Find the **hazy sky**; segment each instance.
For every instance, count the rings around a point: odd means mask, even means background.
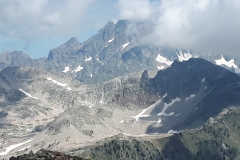
[[[185,48],[203,51],[211,51],[222,54],[228,54],[233,57],[240,54],[239,46],[240,44],[240,1],[236,0],[0,0],[0,52],[7,51],[22,50],[34,58],[39,57],[47,56],[49,50],[58,46],[74,36],[78,38],[80,42],[84,41],[100,29],[110,20],[115,21],[119,19],[144,20],[150,20],[156,24],[156,29],[153,35],[148,38],[146,43],[149,43],[161,46],[180,46]]]

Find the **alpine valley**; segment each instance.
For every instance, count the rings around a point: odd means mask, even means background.
[[[156,159],[162,160],[185,159],[240,159],[240,122],[240,76],[240,59],[229,57],[225,55],[213,55],[209,53],[192,51],[175,47],[159,47],[144,43],[154,31],[156,25],[147,21],[139,21],[119,20],[116,24],[109,22],[95,35],[80,44],[75,36],[55,49],[50,50],[48,58],[32,59],[26,54],[20,51],[0,53],[0,157],[15,159],[55,159],[59,158],[72,159]]]

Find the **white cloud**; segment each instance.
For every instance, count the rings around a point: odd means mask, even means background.
[[[132,1],[126,0],[119,0],[118,4],[120,9],[120,18],[138,20],[144,20],[148,19],[151,14],[152,10],[152,7],[148,0],[130,0]]]
[[[239,19],[240,11],[240,1],[234,0],[194,0],[160,0],[162,1],[139,0],[141,1],[133,0],[129,4],[127,0],[119,0],[120,16],[127,19],[140,20],[147,19],[153,21],[156,25],[155,32],[147,40],[157,45],[166,46],[181,46],[179,47],[203,51],[212,51],[215,53],[234,55],[239,54],[240,32],[240,23]]]
[[[26,41],[30,41],[48,37],[57,36],[66,36],[70,38],[71,36],[75,36],[79,33],[89,29],[94,29],[99,27],[99,25],[104,25],[102,22],[106,23],[109,19],[112,19],[114,14],[110,14],[103,11],[103,5],[110,8],[109,11],[112,12],[114,8],[111,3],[106,0],[101,1],[95,0],[80,1],[76,0],[10,0],[0,0],[0,33],[2,36],[22,39]]]

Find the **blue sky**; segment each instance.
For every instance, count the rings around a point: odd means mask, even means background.
[[[90,0],[86,1],[80,0],[33,0],[2,0],[0,3],[0,53],[7,51],[11,52],[18,50],[23,51],[28,54],[33,58],[40,58],[48,55],[49,50],[57,47],[72,37],[77,37],[80,42],[84,41],[91,36],[97,33],[97,31],[103,27],[108,21],[118,17],[118,9],[116,0]]]
[[[142,20],[152,21],[156,24],[154,33],[144,41],[145,43],[160,46],[180,46],[187,49],[222,54],[228,54],[233,57],[240,54],[239,48],[240,40],[240,23],[239,19],[240,11],[240,0],[158,0],[0,0],[0,52],[21,50],[28,54],[33,58],[37,58],[46,57],[50,49],[57,47],[68,40],[73,37],[77,37],[80,43],[84,41],[91,36],[97,33],[107,22],[111,20],[115,22],[119,19]]]
[[[88,38],[97,33],[98,28],[94,28],[92,29],[86,30],[79,33],[74,34],[76,35],[62,36],[57,36],[46,38],[41,38],[34,40],[30,41],[21,39],[17,37],[16,38],[14,37],[0,36],[0,53],[4,52],[21,51],[25,52],[26,53],[32,58],[38,58],[47,57],[49,51],[54,48],[64,43],[72,37],[77,37],[80,43],[81,42],[85,41]]]

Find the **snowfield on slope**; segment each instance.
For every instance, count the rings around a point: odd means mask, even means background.
[[[122,50],[126,48],[130,43],[130,42],[126,43],[122,45]]]
[[[73,72],[73,74],[78,72],[82,70],[84,68],[80,66],[82,65],[79,65],[76,69],[71,72],[72,74]]]
[[[34,139],[30,139],[30,140],[20,143],[12,145],[8,147],[7,147],[5,151],[0,153],[0,156],[6,155],[11,151],[14,149],[19,147],[32,141]]]
[[[234,68],[236,73],[240,73],[240,69],[235,63],[234,59],[232,59],[228,61],[226,61],[226,59],[222,56],[221,55],[221,59],[215,60],[215,63],[218,65],[224,65],[230,68]]]
[[[53,79],[50,77],[46,79],[50,81],[51,81],[56,84],[60,86],[65,87],[70,91],[72,90],[72,88],[68,86],[67,87],[67,83],[63,83],[59,82],[58,81]]]
[[[88,57],[90,58],[86,58],[85,61],[91,61],[92,59],[92,57]]]
[[[108,40],[109,43],[113,41],[114,40],[114,36],[112,39]]]
[[[165,112],[167,108],[171,106],[176,102],[180,101],[181,99],[180,100],[177,96],[177,98],[172,100],[172,102],[168,104],[166,103],[164,103],[164,106],[161,112],[156,115],[160,115],[158,116],[162,115],[174,115],[174,112],[169,113],[171,114],[166,114]]]
[[[21,88],[18,90],[20,91],[29,97],[30,97],[34,99],[38,99],[38,98],[33,96],[29,93],[25,91]]]
[[[158,54],[157,58],[155,60],[161,63],[165,64],[169,66],[174,62],[172,61],[171,61],[164,57],[159,54]]]
[[[68,73],[66,72],[70,71],[70,67],[68,66],[69,67],[65,67],[65,69],[61,72]]]

